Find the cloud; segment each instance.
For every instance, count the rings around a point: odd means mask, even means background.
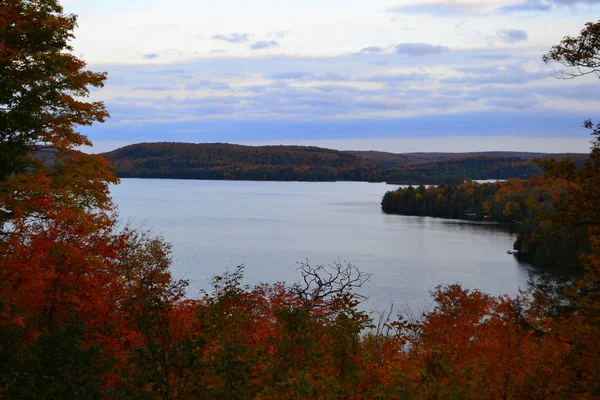
[[[484,134],[494,138],[495,145],[490,145],[489,151],[510,148],[519,151],[519,145],[512,142],[513,138],[539,138],[539,143],[561,137],[580,138],[589,143],[589,133],[581,127],[581,120],[586,119],[584,114],[559,115],[550,115],[546,112],[533,109],[522,112],[518,110],[496,109],[482,112],[467,112],[460,114],[430,115],[425,121],[422,116],[402,118],[378,118],[325,120],[321,119],[241,119],[223,118],[186,121],[166,120],[161,123],[149,123],[129,124],[126,137],[122,125],[110,122],[90,128],[83,128],[82,132],[90,134],[91,139],[141,141],[165,141],[165,132],[169,132],[168,141],[211,142],[236,142],[252,140],[272,140],[280,143],[287,140],[302,139],[310,143],[321,139],[410,138],[446,137],[459,135],[472,138],[471,142]],[[451,145],[452,139],[444,142],[447,151],[466,151],[461,147]],[[253,132],[252,137],[248,136],[248,132]],[[469,142],[466,138],[461,144]],[[564,147],[557,151],[566,151]]]
[[[554,86],[544,87],[537,90],[538,93],[545,96],[567,99],[570,99],[580,101],[584,99],[589,100],[600,102],[600,91],[590,90],[590,86],[585,84],[579,84],[576,86],[568,87],[558,86]]]
[[[268,33],[267,36],[272,37],[273,37],[276,39],[281,39],[290,34],[290,31],[287,31],[283,30],[285,31],[272,32]]]
[[[515,110],[520,111],[530,108],[536,107],[540,102],[537,98],[533,97],[524,97],[526,98],[510,99],[490,99],[486,100],[486,104],[496,107]]]
[[[209,89],[217,91],[228,90],[232,88],[229,84],[221,82],[215,82],[206,80],[202,80],[202,81],[195,83],[187,85],[186,89],[190,91],[195,91],[201,89]]]
[[[551,3],[558,5],[571,6],[579,4],[588,4],[586,5],[600,4],[600,0],[547,0]]]
[[[213,35],[212,38],[214,40],[224,41],[233,44],[244,43],[249,41],[250,39],[250,35],[245,33],[232,33],[228,35],[221,34],[217,35]]]
[[[472,55],[472,58],[474,58],[486,60],[506,60],[511,58],[512,57],[508,54],[501,54],[486,53],[482,54],[476,54]]]
[[[365,80],[372,82],[376,82],[390,84],[396,84],[414,81],[425,81],[431,79],[428,74],[420,73],[416,73],[412,74],[380,74],[372,76]]]
[[[522,85],[537,80],[549,77],[551,75],[547,72],[539,71],[534,72],[525,70],[522,65],[514,63],[504,66],[482,67],[470,67],[458,68],[457,71],[467,74],[466,76],[448,78],[441,80],[441,83],[448,84],[452,84],[467,85],[471,87],[475,85],[492,85],[496,84],[513,85]]]
[[[439,1],[420,4],[405,5],[392,7],[387,9],[388,12],[412,15],[428,15],[440,17],[457,16],[464,15],[480,7],[479,5],[466,2],[461,2],[449,3],[447,1]]]
[[[592,5],[600,4],[600,0],[525,0],[525,1],[504,6],[497,9],[497,12],[501,14],[508,14],[522,12],[540,12],[549,11],[556,6],[562,6],[571,7],[579,5],[579,4]]]
[[[509,14],[519,12],[531,12],[548,11],[553,7],[549,3],[539,0],[526,0],[526,1],[505,6],[501,7],[497,11],[501,14]]]
[[[525,30],[511,29],[506,29],[498,31],[498,36],[499,34],[500,39],[506,43],[515,43],[529,40],[528,39],[528,34]]]
[[[273,79],[290,80],[298,80],[313,76],[310,72],[302,71],[291,71],[293,72],[288,72],[276,73],[269,76],[269,78]]]
[[[325,74],[324,74],[314,77],[314,80],[325,81],[348,81],[349,77],[345,75],[341,74],[337,72],[329,72]]]
[[[274,40],[269,40],[271,41],[258,41],[252,44],[251,47],[254,50],[266,49],[274,47],[278,47],[280,46],[279,42],[278,42]]]
[[[127,125],[127,137],[154,131],[164,141],[164,131],[173,132],[186,129],[204,135],[205,130],[218,129],[210,140],[237,140],[251,127],[266,127],[256,135],[273,138],[312,134],[304,122],[315,121],[315,139],[331,132],[328,127],[339,123],[336,135],[355,134],[359,137],[372,134],[402,135],[402,126],[415,133],[424,120],[433,121],[432,131],[439,130],[441,122],[449,118],[464,125],[450,128],[461,132],[470,119],[481,116],[482,121],[471,122],[478,133],[486,123],[503,135],[508,128],[512,132],[572,132],[580,126],[581,119],[597,107],[598,96],[591,98],[585,81],[559,82],[551,78],[551,71],[535,56],[512,55],[509,62],[492,57],[480,62],[474,57],[505,54],[506,50],[487,48],[447,52],[434,58],[401,57],[394,54],[362,55],[351,54],[335,57],[270,56],[238,58],[220,57],[160,65],[152,63],[108,66],[109,90],[100,93],[113,117],[106,125],[113,127],[113,139]],[[374,59],[390,61],[387,67],[373,66]],[[551,125],[542,116],[555,118]],[[568,116],[577,113],[575,122]],[[257,125],[247,121],[264,121]],[[238,68],[244,62],[243,74]],[[535,119],[532,113],[537,113],[541,118]]]
[[[384,48],[376,46],[369,46],[360,50],[359,53],[364,54],[369,54],[380,53],[384,51]]]
[[[146,86],[137,86],[133,88],[133,90],[140,91],[154,91],[161,92],[170,91],[174,90],[174,88],[170,86],[162,85],[150,85]]]
[[[145,54],[142,56],[146,59],[152,60],[157,58],[160,56],[156,53],[147,53],[149,54]]]
[[[437,45],[433,45],[425,43],[403,43],[395,46],[395,50],[397,54],[404,54],[412,56],[417,56],[434,55],[449,51],[449,48],[446,46]]]

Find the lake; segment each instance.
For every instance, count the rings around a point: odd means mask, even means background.
[[[420,217],[386,215],[381,212],[380,203],[383,193],[398,186],[375,183],[349,182],[274,182],[123,179],[121,184],[111,189],[113,199],[118,206],[121,220],[161,235],[173,245],[173,276],[190,280],[188,297],[196,297],[201,289],[209,289],[212,277],[241,264],[245,266],[245,284],[284,281],[290,283],[299,280],[298,263],[307,260],[314,265],[340,260],[350,262],[373,277],[358,291],[369,298],[362,306],[366,309],[383,311],[393,303],[396,311],[408,307],[417,313],[432,306],[429,292],[438,285],[456,283],[496,295],[503,294],[515,295],[526,286],[527,269],[506,252],[513,247],[514,235],[498,225]]]

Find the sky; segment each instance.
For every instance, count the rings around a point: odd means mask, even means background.
[[[566,35],[577,36],[592,16],[600,15],[600,0],[253,0],[168,0],[62,0],[65,12],[79,15],[73,52],[86,61],[91,70],[109,73],[105,88],[92,91],[92,99],[104,101],[112,119],[81,130],[93,140],[95,153],[133,143],[164,141],[191,142],[222,142],[252,144],[308,144],[332,148],[399,152],[504,150],[558,152],[589,152],[590,133],[582,127],[584,120],[596,117],[600,108],[600,80],[592,75],[571,80],[556,79],[562,66],[542,63],[541,56]]]

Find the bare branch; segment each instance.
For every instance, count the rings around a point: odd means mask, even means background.
[[[323,265],[311,266],[308,261],[300,263],[299,270],[302,276],[302,283],[297,283],[291,288],[305,306],[310,308],[325,307],[329,305],[336,299],[345,295],[350,294],[360,299],[364,299],[364,297],[351,292],[354,289],[360,287],[370,279],[371,274],[361,272],[357,267],[352,264],[338,260],[328,265]]]

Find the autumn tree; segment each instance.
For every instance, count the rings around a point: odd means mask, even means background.
[[[102,103],[86,101],[92,87],[101,88],[107,75],[89,71],[84,62],[73,55],[70,43],[77,17],[65,14],[56,0],[5,0],[0,3],[0,341],[0,360],[0,397],[19,398],[95,398],[102,383],[100,370],[99,342],[89,341],[94,337],[107,336],[95,328],[112,326],[115,306],[111,292],[117,288],[113,268],[126,241],[126,234],[116,233],[107,186],[117,181],[103,158],[84,154],[74,149],[78,146],[91,144],[87,137],[77,131],[77,127],[103,121],[109,116]]]
[[[7,223],[20,218],[35,217],[44,218],[44,207],[50,200],[56,205],[86,209],[108,207],[107,184],[116,181],[102,158],[83,154],[73,149],[78,146],[91,144],[88,138],[77,131],[75,127],[104,121],[108,116],[103,103],[86,101],[92,87],[102,88],[107,74],[88,71],[84,62],[73,55],[70,43],[76,23],[76,16],[65,14],[56,0],[6,0],[0,3],[0,206],[0,232],[7,235]]]
[[[536,294],[543,304],[549,303],[548,298],[559,298],[558,307],[554,306],[554,310],[561,322],[562,331],[559,335],[558,341],[572,345],[573,368],[579,367],[587,372],[578,374],[578,385],[589,393],[597,393],[600,389],[597,366],[600,362],[600,354],[597,343],[600,338],[600,249],[598,245],[600,238],[600,215],[598,209],[600,202],[600,125],[589,120],[584,122],[584,127],[590,131],[593,137],[590,158],[580,168],[570,160],[555,161],[551,160],[541,163],[546,168],[548,175],[565,179],[570,183],[565,199],[549,218],[553,231],[559,231],[573,240],[578,247],[584,245],[579,253],[580,264],[584,269],[583,275],[573,284],[561,289],[559,296],[554,290],[542,291],[538,290]],[[600,77],[600,22],[588,22],[578,37],[566,37],[543,57],[544,63],[557,62],[572,69],[558,77],[567,78],[574,78],[586,75],[594,75]]]
[[[561,72],[558,76],[565,79],[570,79],[590,74],[600,77],[600,21],[586,23],[585,28],[581,31],[579,36],[575,37],[567,36],[562,39],[561,43],[552,47],[550,51],[546,54],[542,58],[545,63],[557,62],[569,68],[571,70]]]

